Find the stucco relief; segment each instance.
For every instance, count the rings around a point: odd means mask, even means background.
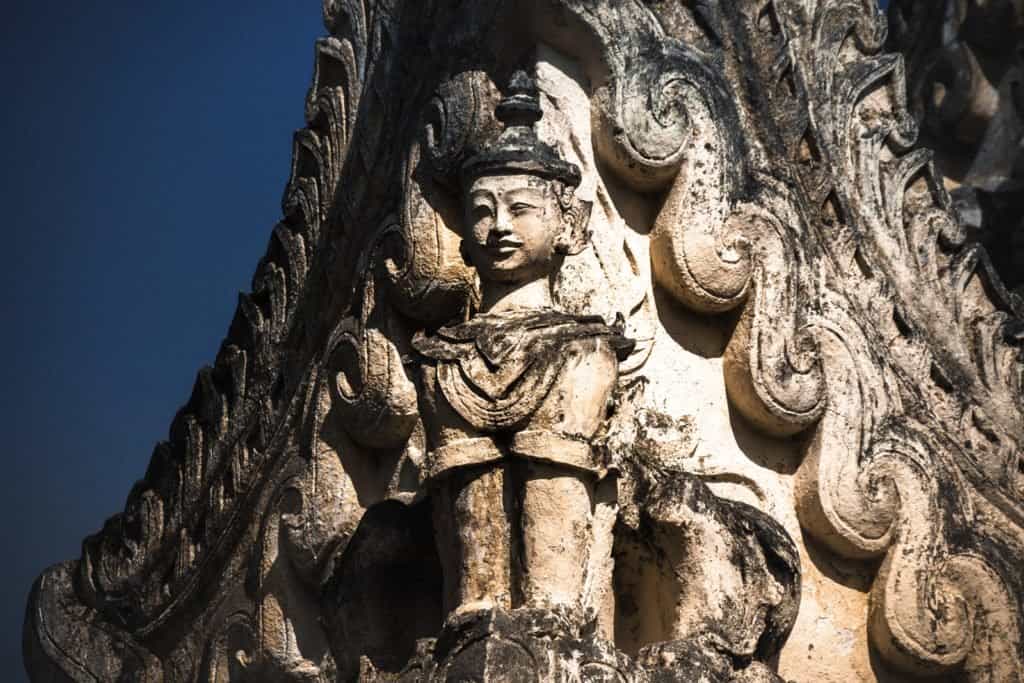
[[[491,0],[458,5],[337,0],[323,3],[326,26],[280,223],[213,368],[201,371],[193,393],[121,514],[85,543],[82,559],[48,570],[33,589],[26,628],[26,662],[39,680],[386,680],[871,681],[935,675],[968,682],[1024,679],[1021,606],[1023,545],[1021,302],[994,276],[983,249],[968,244],[942,183],[916,139],[900,58],[882,51],[886,23],[869,0],[753,0],[722,4]]]

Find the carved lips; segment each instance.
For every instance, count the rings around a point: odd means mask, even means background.
[[[516,237],[504,235],[496,239],[490,237],[485,247],[486,252],[496,260],[502,260],[514,254],[523,246],[524,242]]]

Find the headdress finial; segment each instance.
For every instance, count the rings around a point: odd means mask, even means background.
[[[515,71],[509,82],[506,94],[496,107],[496,118],[506,126],[495,142],[466,161],[462,167],[463,180],[471,180],[480,176],[504,173],[523,173],[561,181],[576,188],[581,180],[580,170],[576,165],[564,159],[555,148],[541,141],[538,137],[534,126],[543,116],[535,83],[523,70]]]

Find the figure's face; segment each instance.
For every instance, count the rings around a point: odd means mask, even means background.
[[[470,259],[483,281],[528,282],[546,276],[554,269],[557,256],[555,244],[562,227],[562,210],[549,182],[533,175],[484,176],[476,179],[468,189],[465,244]]]

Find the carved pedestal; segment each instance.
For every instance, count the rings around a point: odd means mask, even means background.
[[[728,652],[711,638],[665,643],[645,648],[635,660],[618,651],[592,629],[581,629],[563,616],[548,611],[524,609],[513,612],[495,610],[457,617],[447,624],[438,638],[421,642],[417,657],[398,675],[378,672],[366,661],[360,673],[360,681],[376,682],[428,683],[450,681],[478,681],[485,683],[569,682],[606,683],[652,683],[684,681],[715,683],[783,683],[781,679],[765,666],[756,663],[736,671]]]

